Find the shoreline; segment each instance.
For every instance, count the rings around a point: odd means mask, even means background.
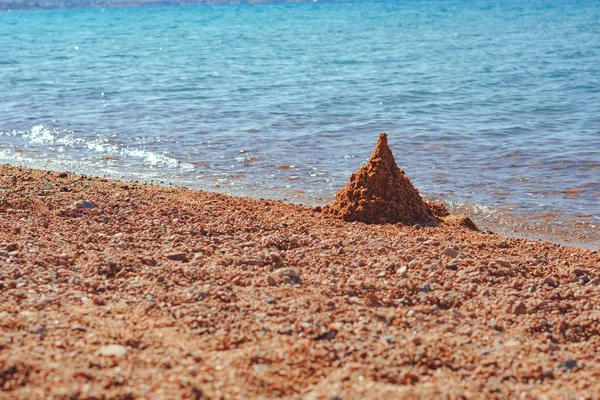
[[[422,195],[425,200],[444,203],[453,214],[466,214],[484,231],[489,231],[504,236],[529,240],[547,242],[564,246],[572,246],[592,250],[600,250],[600,222],[595,224],[574,219],[568,215],[539,213],[518,214],[512,211],[479,204],[456,201],[449,199],[442,195]],[[225,188],[221,190],[214,187],[194,187],[185,183],[181,184],[161,181],[157,179],[145,179],[140,177],[87,175],[82,175],[96,179],[106,179],[126,183],[132,183],[155,186],[163,188],[180,189],[204,192],[257,200],[275,201],[297,205],[311,207],[327,205],[327,200],[322,196],[310,199],[294,192],[287,195],[279,193],[269,193],[272,197],[262,197],[258,191],[240,192]],[[0,164],[14,167],[60,173],[62,170],[19,164]],[[328,202],[334,201],[334,192]]]
[[[541,242],[547,242],[564,246],[571,246],[591,250],[600,250],[600,224],[583,223],[578,221],[574,222],[558,219],[553,215],[538,214],[520,215],[497,209],[492,209],[493,211],[481,211],[481,207],[487,210],[491,208],[470,204],[448,204],[448,209],[453,213],[463,213],[468,215],[482,230],[491,231],[500,235],[514,238],[518,238]]]
[[[0,389],[13,398],[116,396],[182,398],[334,398],[434,398],[442,395],[460,397],[594,397],[600,390],[600,358],[594,350],[599,337],[600,257],[597,251],[479,232],[447,224],[434,227],[345,223],[307,206],[63,173],[0,165]]]

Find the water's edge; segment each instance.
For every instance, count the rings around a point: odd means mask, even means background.
[[[600,251],[600,226],[572,221],[564,221],[559,218],[542,214],[520,215],[515,214],[508,210],[503,210],[477,204],[460,202],[423,195],[426,200],[442,201],[452,214],[465,214],[471,218],[482,231],[510,237],[541,241],[567,246],[577,247],[596,251]],[[6,164],[26,168],[59,172],[66,172],[78,175],[108,179],[120,182],[131,182],[175,188],[180,188],[225,194],[238,197],[246,197],[263,200],[272,200],[307,206],[322,206],[334,202],[334,194],[330,198],[310,199],[292,196],[273,198],[257,192],[239,192],[228,190],[219,190],[203,187],[201,183],[197,183],[194,188],[171,182],[152,182],[142,178],[102,175],[92,173],[84,174],[74,171],[40,168],[29,165],[17,164]]]

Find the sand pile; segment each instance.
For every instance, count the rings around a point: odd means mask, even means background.
[[[338,193],[334,204],[324,208],[324,213],[342,218],[346,221],[358,221],[368,223],[397,223],[426,225],[430,226],[437,225],[437,220],[427,204],[422,198],[402,169],[398,168],[387,141],[387,134],[380,133],[378,143],[367,164],[352,175],[349,184]]]

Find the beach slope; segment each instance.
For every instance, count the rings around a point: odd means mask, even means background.
[[[594,398],[600,391],[600,269],[600,255],[588,250],[489,234],[446,223],[428,227],[342,221],[310,207],[282,203],[0,165],[0,397],[19,398],[345,398]]]

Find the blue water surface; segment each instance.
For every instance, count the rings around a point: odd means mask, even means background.
[[[398,163],[424,195],[508,209],[524,214],[554,213],[590,223],[600,223],[600,3],[596,1],[476,1],[434,0],[287,4],[4,11],[0,15],[0,162],[128,179],[142,179],[251,196],[318,204],[327,203],[371,153],[379,131],[387,132]]]

